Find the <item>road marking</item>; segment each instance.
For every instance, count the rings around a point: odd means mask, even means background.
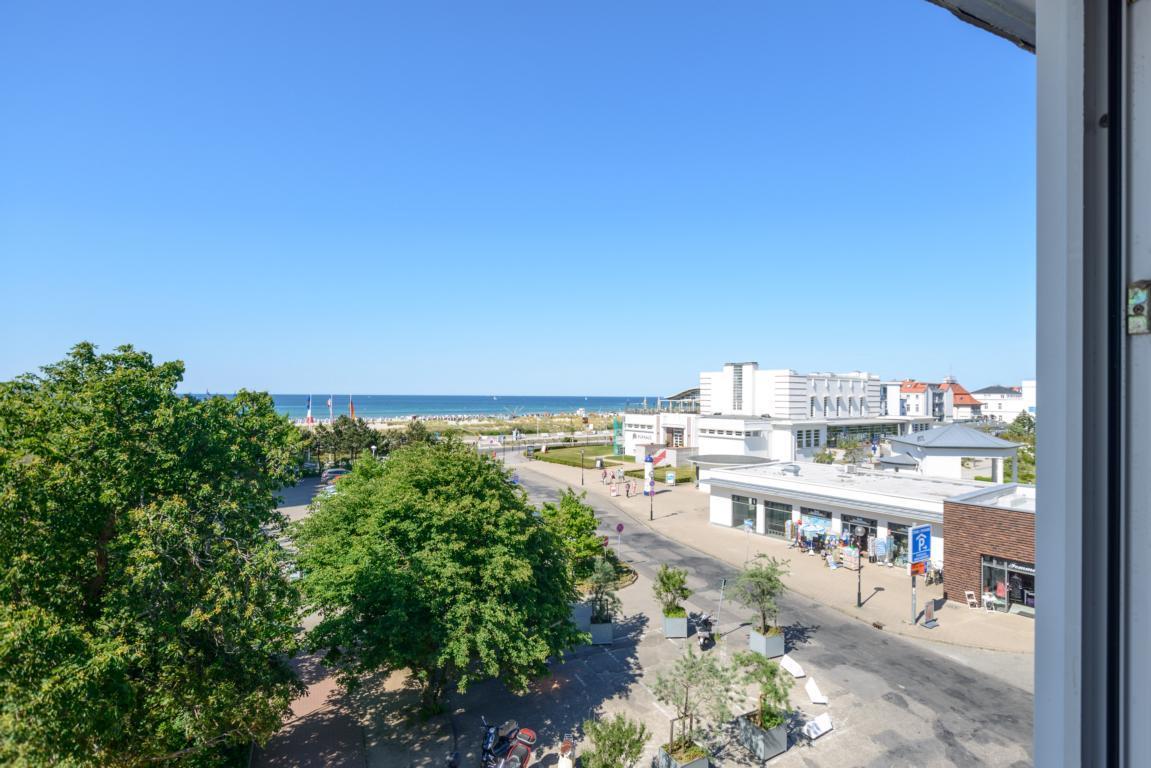
[[[573,677],[583,685],[586,689],[587,685],[586,684],[578,674],[573,672]]]

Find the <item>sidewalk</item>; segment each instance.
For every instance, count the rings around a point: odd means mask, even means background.
[[[862,574],[863,608],[856,608],[857,573],[846,569],[830,570],[819,557],[804,555],[783,540],[710,524],[708,517],[708,497],[690,485],[660,486],[653,502],[655,521],[649,521],[649,499],[643,496],[611,497],[609,487],[601,484],[599,471],[585,471],[585,485],[580,488],[580,469],[539,461],[514,462],[514,470],[539,474],[570,485],[575,491],[584,490],[599,503],[613,506],[636,522],[710,556],[740,567],[760,553],[790,560],[791,576],[786,580],[790,590],[868,624],[881,623],[883,630],[917,639],[972,648],[1019,653],[1034,652],[1034,620],[1019,616],[973,610],[942,598],[942,585],[924,586],[920,579],[917,590],[917,610],[921,613],[928,600],[935,600],[938,627],[930,631],[911,623],[910,579],[903,570],[864,563]]]

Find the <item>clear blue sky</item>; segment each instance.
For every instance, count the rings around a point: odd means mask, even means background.
[[[937,378],[952,372],[970,387],[1016,383],[1034,372],[1034,57],[923,2],[660,1],[281,2],[6,3],[0,10],[0,258],[5,276],[0,379],[58,360],[79,339],[109,347],[126,342],[188,365],[187,389],[405,393],[608,394],[677,390],[729,359],[808,371],[866,369],[889,377]]]

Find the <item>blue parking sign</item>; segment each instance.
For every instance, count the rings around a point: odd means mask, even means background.
[[[928,524],[914,526],[909,530],[910,550],[910,561],[914,563],[928,562],[931,558],[931,526]]]

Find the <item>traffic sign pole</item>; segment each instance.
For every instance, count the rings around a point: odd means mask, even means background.
[[[911,589],[912,605],[911,624],[915,626],[918,617],[916,595],[916,575],[918,567],[930,560],[931,550],[931,526],[927,524],[912,526],[909,532],[909,540],[911,551]]]

